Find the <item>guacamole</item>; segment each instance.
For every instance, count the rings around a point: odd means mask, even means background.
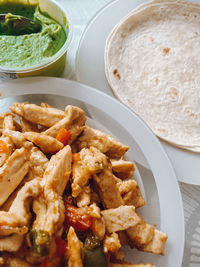
[[[41,12],[38,6],[35,6],[11,3],[0,3],[0,14],[4,14],[11,13],[16,15],[20,15],[37,21],[41,23],[41,31],[37,33],[33,33],[15,36],[16,35],[8,35],[0,33],[0,67],[9,68],[13,68],[17,69],[22,68],[29,67],[43,63],[47,62],[49,59],[51,57],[58,52],[65,42],[67,38],[67,35],[62,26],[58,22],[51,18],[48,14]]]

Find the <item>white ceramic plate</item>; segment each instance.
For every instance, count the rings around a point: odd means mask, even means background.
[[[76,65],[77,80],[94,87],[112,96],[114,96],[106,80],[104,72],[104,52],[106,39],[113,28],[117,23],[133,9],[137,6],[147,1],[144,0],[117,0],[112,2],[100,10],[90,22],[82,36],[78,51],[77,50]],[[200,185],[200,154],[195,153],[180,149],[165,142],[161,140],[161,142],[171,161],[179,181],[180,181],[192,184]],[[148,166],[144,159],[140,157],[139,162],[144,166],[148,167]],[[200,3],[198,0],[196,2]]]
[[[147,200],[147,207],[139,209],[141,215],[151,224],[156,223],[158,228],[167,233],[169,237],[166,246],[166,256],[153,255],[135,250],[126,250],[129,258],[135,263],[144,262],[151,262],[157,266],[168,267],[176,266],[180,267],[182,261],[184,245],[184,219],[181,195],[176,177],[170,162],[159,141],[143,121],[126,107],[118,101],[99,91],[79,83],[62,79],[54,78],[25,78],[1,84],[0,112],[7,111],[11,103],[15,101],[23,101],[27,100],[33,103],[47,102],[59,108],[63,108],[68,104],[76,105],[84,109],[87,115],[90,119],[89,123],[94,123],[93,119],[87,111],[88,107],[93,109],[98,116],[97,124],[106,129],[119,139],[122,142],[130,146],[128,158],[137,158],[137,151],[140,151],[146,159],[153,174],[152,181],[148,170],[141,172],[141,183],[143,182]],[[154,189],[151,190],[153,183],[155,183]],[[140,179],[139,172],[136,178]]]

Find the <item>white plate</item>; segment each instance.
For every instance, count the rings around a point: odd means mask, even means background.
[[[55,78],[25,78],[1,84],[2,97],[0,99],[0,112],[7,111],[12,101],[23,101],[28,100],[35,104],[44,101],[63,109],[68,104],[77,105],[84,109],[88,117],[93,119],[87,111],[87,107],[92,107],[99,118],[97,122],[105,128],[115,136],[122,142],[130,146],[129,157],[133,157],[137,151],[141,150],[145,156],[153,175],[152,181],[148,171],[144,171],[140,172],[146,195],[147,201],[147,207],[139,209],[142,216],[150,223],[156,223],[158,228],[167,233],[169,237],[167,243],[165,256],[152,255],[147,253],[127,250],[129,261],[131,258],[134,263],[143,262],[151,262],[157,266],[168,267],[180,267],[182,261],[184,245],[184,219],[181,195],[176,177],[169,160],[160,143],[143,121],[126,107],[118,101],[99,91],[79,83],[67,80]],[[155,184],[154,189],[150,190],[154,182]],[[140,177],[138,173],[137,177]]]
[[[76,66],[77,80],[94,87],[112,96],[114,96],[106,80],[104,72],[104,52],[106,39],[113,28],[121,19],[137,6],[147,1],[144,0],[117,0],[112,2],[99,11],[90,22],[82,36],[76,58]],[[163,141],[161,142],[169,157],[175,170],[178,180],[184,182],[192,184],[200,185],[200,154],[187,151],[173,146]],[[140,158],[139,162],[148,168],[148,166],[144,159]],[[199,3],[200,1],[193,1]]]

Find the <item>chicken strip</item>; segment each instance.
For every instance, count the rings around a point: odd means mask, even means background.
[[[154,232],[154,228],[153,226],[148,224],[141,218],[141,222],[136,225],[136,226],[129,229],[126,232],[128,236],[132,243],[133,248],[135,246],[137,246],[138,247],[149,243],[153,238]]]
[[[110,135],[102,132],[99,130],[91,128],[87,126],[84,130],[83,134],[80,136],[76,143],[80,151],[83,148],[88,148],[92,146],[97,148],[98,149],[103,153],[105,153],[108,157],[115,158],[121,158],[129,148],[129,147],[122,144]]]
[[[23,260],[19,258],[17,258],[9,257],[6,263],[9,267],[31,267],[31,265]]]
[[[33,132],[25,132],[24,135],[25,138],[33,143],[39,147],[44,153],[49,154],[54,154],[63,148],[63,144],[56,139],[50,136],[45,135],[45,134]]]
[[[88,206],[90,203],[91,195],[91,191],[90,186],[84,186],[82,189],[82,191],[76,199],[77,203],[77,206],[80,207]]]
[[[73,227],[70,227],[69,230],[67,237],[68,245],[67,249],[68,261],[68,267],[83,267],[82,259],[83,257],[83,245],[81,241],[80,241],[76,235],[75,231],[74,231]]]
[[[136,207],[137,208],[144,206],[146,203],[143,197],[139,187],[136,181],[134,180],[128,180],[126,181],[122,181],[117,183],[117,186],[121,195],[123,199],[125,204],[128,205],[132,205]]]
[[[33,244],[34,251],[41,256],[42,253],[48,254],[49,249],[52,235],[56,233],[63,225],[64,219],[64,204],[62,198],[62,196],[71,173],[71,169],[72,155],[70,146],[66,146],[56,154],[57,155],[52,156],[46,169],[42,180],[41,181],[41,185],[43,189],[43,193],[38,199],[34,201],[33,206],[33,210],[36,215],[36,219],[33,224],[32,232]]]
[[[121,248],[121,244],[117,233],[113,233],[109,235],[107,235],[105,236],[104,243],[104,253],[108,253],[109,252],[113,253],[117,251]]]
[[[8,130],[15,130],[14,122],[13,117],[14,116],[10,114],[6,114],[8,115],[5,115],[3,122],[3,135],[5,131]]]
[[[41,187],[39,181],[35,179],[25,184],[19,191],[10,208],[8,212],[2,211],[0,211],[0,235],[9,235],[13,233],[18,233],[19,235],[23,234],[28,231],[28,226],[32,215],[30,212],[30,206],[34,198],[38,197],[38,196],[41,192]]]
[[[30,168],[32,172],[34,178],[37,177],[38,177],[42,178],[49,162],[49,161],[45,155],[46,154],[43,154],[41,150],[40,151],[37,147],[33,147],[30,152],[29,154]]]
[[[101,153],[97,148],[92,147],[89,149],[82,149],[79,154],[79,160],[74,162],[73,164],[72,179],[73,181],[71,186],[72,188],[72,195],[73,197],[77,197],[83,190],[85,186],[86,185],[87,185],[89,180],[92,176],[93,174],[98,173],[103,169],[103,164],[104,160],[106,162],[107,160],[105,155]]]
[[[23,132],[37,132],[39,131],[38,126],[38,125],[27,120],[22,117],[19,117],[21,125],[22,131]]]
[[[133,162],[129,161],[122,160],[117,160],[111,159],[112,166],[113,172],[116,176],[123,180],[126,179],[130,179],[133,175],[135,168]]]
[[[22,235],[14,234],[12,235],[7,237],[1,238],[0,239],[0,251],[2,251],[15,252],[19,250],[24,240],[24,236]]]
[[[135,207],[133,206],[121,206],[119,207],[114,209],[110,209],[104,210],[100,213],[102,214],[105,221],[107,234],[108,233],[111,233],[128,229],[128,228],[133,227],[139,223],[141,219],[140,218],[135,212]]]
[[[53,126],[55,124],[66,116],[65,112],[54,108],[45,107],[41,107],[34,104],[22,103],[14,103],[10,108],[11,111],[16,114],[33,123],[49,127]]]
[[[28,150],[32,149],[33,145],[31,142],[27,141],[23,134],[24,133],[18,132],[20,131],[7,130],[4,132],[4,136],[6,136],[10,138],[15,146],[18,148],[22,148],[23,147],[27,149]]]
[[[143,246],[137,249],[147,252],[150,252],[154,254],[157,254],[164,255],[164,252],[165,246],[168,236],[164,233],[160,231],[155,229],[153,238],[148,244]]]
[[[16,188],[20,183],[27,173],[29,169],[28,155],[25,149],[21,148],[16,150],[15,151],[7,160],[5,164],[0,168],[0,206],[7,200],[10,195]]]
[[[102,153],[100,153],[103,159],[100,163],[101,163],[102,167],[102,170],[98,173],[93,175],[93,176],[95,187],[101,199],[103,206],[108,209],[111,208],[116,208],[122,205],[124,205],[124,202],[117,187],[116,182],[114,176],[112,172],[112,166],[108,158]],[[92,148],[90,149],[94,149],[96,148]]]
[[[48,194],[48,190],[51,190],[55,192],[59,195],[62,196],[63,193],[70,176],[71,172],[72,154],[70,146],[66,146],[56,154],[52,156],[49,162],[43,177],[42,182],[42,187],[43,185],[45,192],[43,193]]]
[[[5,114],[0,113],[0,132],[4,131],[3,130],[3,123]]]
[[[159,254],[164,255],[164,250],[166,241],[168,237],[166,234],[159,231],[152,226],[148,224],[142,219],[141,218],[141,222],[135,226],[131,228],[129,228],[126,232],[132,243],[133,247],[135,247],[140,250],[153,253],[154,254]]]
[[[71,144],[80,134],[83,131],[86,120],[86,118],[83,110],[77,107],[76,107],[69,105],[66,108],[65,113],[66,111],[66,117],[65,117],[43,133],[53,137],[56,137],[60,129],[64,129],[63,128],[68,130],[71,132],[71,136],[69,142],[67,143]]]
[[[1,147],[0,154],[0,167],[4,166],[3,165],[6,161],[11,155],[14,149],[14,147],[13,143],[9,137],[5,137],[3,135],[0,139],[0,149]]]

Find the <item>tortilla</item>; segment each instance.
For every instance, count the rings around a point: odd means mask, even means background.
[[[173,0],[163,1],[160,0],[147,3],[134,10],[116,26],[108,38],[106,43],[105,60],[105,70],[108,82],[117,98],[123,102],[140,116],[149,126],[157,136],[177,146],[196,152],[200,152],[200,5],[187,2],[182,0],[178,1]]]

